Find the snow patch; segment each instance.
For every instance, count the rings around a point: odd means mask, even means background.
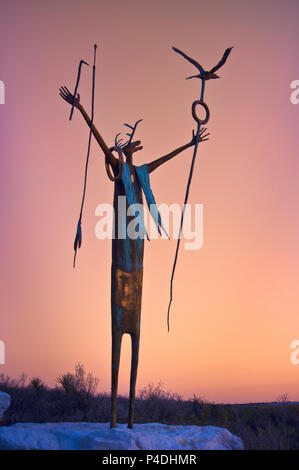
[[[130,429],[124,424],[118,424],[116,428],[110,429],[110,423],[87,423],[61,422],[59,423],[19,423],[9,426],[0,426],[0,449],[51,450],[141,450],[194,450],[198,449],[217,450],[244,449],[242,440],[224,428],[211,426],[170,426],[157,423],[135,424],[134,429]]]

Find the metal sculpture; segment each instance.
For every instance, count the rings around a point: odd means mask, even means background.
[[[112,240],[111,291],[112,337],[111,403],[111,427],[116,427],[117,390],[122,336],[127,333],[131,336],[132,350],[130,386],[128,427],[133,428],[134,416],[135,393],[139,351],[140,329],[143,272],[144,238],[149,239],[146,229],[143,223],[143,214],[137,214],[129,211],[137,202],[142,206],[144,195],[159,233],[161,234],[161,228],[166,234],[151,187],[149,175],[161,165],[165,163],[188,148],[194,146],[194,151],[185,200],[187,200],[190,186],[196,152],[199,143],[208,140],[208,134],[206,128],[200,129],[201,124],[208,121],[209,115],[208,107],[203,102],[203,94],[205,78],[200,77],[202,81],[201,99],[192,104],[192,113],[198,124],[196,135],[193,130],[191,141],[169,153],[146,164],[139,166],[133,165],[133,154],[143,148],[139,140],[132,142],[137,125],[141,120],[137,121],[134,126],[124,124],[131,129],[128,141],[124,143],[117,139],[120,134],[116,136],[114,146],[109,148],[93,123],[93,111],[91,120],[81,104],[79,94],[72,95],[66,87],[60,87],[60,96],[72,106],[79,110],[103,152],[105,157],[105,165],[108,177],[114,184],[114,193],[113,204],[115,213],[119,214],[120,196],[125,197],[126,205],[123,209],[123,218],[115,217],[114,236]],[[88,150],[85,172],[84,189],[79,220],[81,229],[77,232],[74,248],[80,247],[82,239],[81,226],[82,209],[85,195],[87,167],[89,154]],[[139,235],[135,238],[129,237],[128,226],[134,216],[138,215]],[[206,118],[203,122],[196,116],[196,104],[202,104],[206,111]],[[194,65],[198,66],[202,75],[203,71],[200,65],[193,61]],[[184,53],[174,48],[178,52],[191,61]],[[180,232],[182,226],[184,211],[182,212]],[[117,159],[113,154],[114,150],[119,154]],[[178,255],[179,238],[176,254],[175,263]],[[93,99],[95,81],[93,73]],[[95,72],[95,55],[93,67]],[[228,52],[222,61],[226,59]],[[172,280],[175,266],[174,264]]]

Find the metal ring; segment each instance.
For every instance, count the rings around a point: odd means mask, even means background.
[[[192,115],[195,121],[199,124],[206,125],[209,120],[210,116],[210,112],[208,107],[206,103],[202,100],[197,100],[192,103]],[[206,116],[204,120],[201,120],[196,114],[196,109],[195,109],[197,105],[202,105],[206,112]]]
[[[108,160],[108,158],[105,154],[105,165],[107,174],[110,180],[114,182],[120,180],[122,176],[123,168],[123,157],[121,149],[120,149],[116,147],[111,147],[113,148],[109,149],[111,152],[116,149],[119,155],[119,171],[118,175],[114,177],[111,173],[110,168],[110,164]]]

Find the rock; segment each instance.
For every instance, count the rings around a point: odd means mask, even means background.
[[[10,395],[4,392],[1,392],[0,390],[0,419],[1,421],[4,412],[8,409],[10,405],[11,399]]]
[[[118,424],[116,428],[110,429],[109,423],[81,423],[62,422],[58,423],[19,423],[9,426],[0,426],[0,449],[51,450],[140,450],[187,450],[206,449],[215,450],[244,449],[242,440],[232,434],[224,428],[209,426],[170,426],[157,423],[135,424],[133,429],[128,429],[126,424]]]

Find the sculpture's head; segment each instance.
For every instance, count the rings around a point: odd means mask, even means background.
[[[126,133],[129,137],[129,139],[126,143],[122,143],[122,139],[117,139],[120,134],[120,133],[117,134],[115,138],[115,146],[110,149],[111,151],[116,150],[118,150],[118,152],[123,152],[126,158],[127,162],[131,162],[133,153],[142,149],[141,142],[140,140],[132,142],[132,139],[134,135],[138,123],[142,121],[142,119],[141,119],[136,122],[134,126],[132,126],[126,123],[125,126],[129,127],[131,129],[131,133]]]
[[[126,146],[122,148],[123,153],[124,153],[127,160],[130,160],[132,157],[133,153],[134,153],[144,148],[143,147],[141,144],[140,146],[141,142],[140,140],[132,142],[131,142]]]

